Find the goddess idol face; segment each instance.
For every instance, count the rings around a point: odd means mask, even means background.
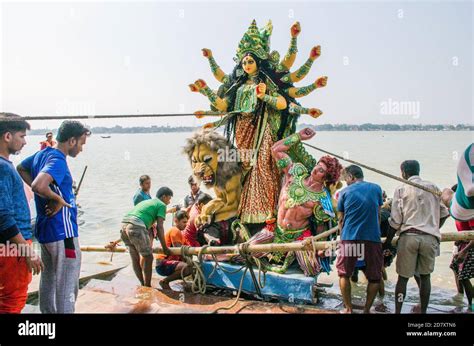
[[[254,58],[250,55],[246,55],[242,60],[241,65],[243,69],[248,75],[252,75],[256,73],[258,68],[257,69],[257,64]]]

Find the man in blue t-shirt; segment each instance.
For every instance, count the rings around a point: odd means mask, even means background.
[[[25,144],[26,131],[30,129],[30,125],[18,115],[10,113],[0,113],[0,314],[9,313],[20,313],[26,304],[28,287],[33,274],[38,274],[42,268],[42,261],[34,252],[31,247],[32,237],[30,210],[25,194],[23,182],[14,167],[10,159],[10,155],[19,153]]]
[[[383,260],[380,229],[380,210],[383,203],[381,187],[376,184],[365,182],[362,169],[354,164],[345,168],[343,176],[348,186],[340,192],[338,201],[339,225],[341,232],[341,240],[336,265],[340,279],[340,287],[345,307],[344,313],[352,313],[350,278],[358,260],[364,260],[365,264],[364,272],[368,280],[367,297],[364,312],[368,314],[378,291],[382,273]]]
[[[135,206],[141,202],[147,200],[152,199],[151,194],[150,196],[151,184],[151,180],[150,176],[146,175],[142,175],[139,179],[139,183],[140,187],[133,197],[133,202],[134,206]]]
[[[37,216],[36,222],[35,235],[41,245],[41,256],[45,267],[40,282],[40,309],[42,313],[73,313],[78,292],[81,260],[81,254],[78,239],[77,209],[73,187],[73,179],[66,160],[67,156],[77,157],[91,132],[78,121],[64,121],[59,128],[57,135],[57,146],[44,149],[27,158],[18,166],[18,170],[24,181],[32,187],[35,197]]]

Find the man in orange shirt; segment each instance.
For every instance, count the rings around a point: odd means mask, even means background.
[[[57,144],[56,141],[53,140],[53,133],[51,132],[47,132],[46,135],[46,140],[41,142],[40,143],[40,150],[42,150],[48,147],[53,147]]]
[[[156,270],[160,276],[164,276],[166,277],[158,282],[163,289],[170,289],[169,283],[191,274],[191,269],[186,262],[183,261],[181,256],[177,255],[160,255],[157,257]],[[183,209],[175,213],[174,222],[175,226],[169,229],[165,234],[166,247],[181,247],[184,243],[184,239],[182,232],[185,228],[188,221],[188,215]]]

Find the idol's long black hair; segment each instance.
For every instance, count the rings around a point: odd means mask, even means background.
[[[289,102],[300,104],[286,92],[288,88],[293,87],[293,83],[287,83],[280,80],[288,71],[278,72],[271,66],[268,60],[263,60],[259,58],[252,53],[248,53],[243,57],[250,56],[256,61],[258,72],[256,83],[265,82],[268,78],[277,86],[279,94],[285,98],[288,106],[284,110],[280,110],[281,118],[280,126],[277,133],[277,140],[282,139],[287,128],[290,127],[291,132],[295,132],[298,115],[291,115],[288,110]],[[241,65],[240,61],[234,68],[230,76],[230,81],[219,90],[219,96],[227,98],[228,104],[228,111],[233,111],[235,106],[235,102],[237,91],[249,78],[248,74],[243,71]],[[225,133],[228,139],[233,142],[235,138],[235,127],[238,114],[233,114],[227,123],[225,129]],[[258,119],[264,115],[266,103],[259,99],[257,104],[253,120],[256,124]]]

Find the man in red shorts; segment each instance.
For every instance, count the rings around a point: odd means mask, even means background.
[[[13,154],[19,153],[25,144],[26,131],[30,129],[29,124],[18,115],[7,113],[0,113],[0,249],[0,313],[20,313],[26,304],[28,286],[32,278],[32,274],[39,274],[43,267],[41,260],[34,252],[31,247],[32,230],[30,212],[24,189],[23,182],[9,158]]]
[[[163,289],[170,289],[169,283],[191,274],[191,269],[186,262],[185,263],[180,255],[160,255],[157,257],[156,268],[157,273],[161,276],[165,276],[166,277],[158,282]],[[185,228],[188,221],[188,216],[185,210],[181,210],[175,213],[174,222],[175,226],[169,229],[165,234],[166,247],[181,247],[184,243],[184,238],[182,232]]]
[[[362,169],[354,164],[345,168],[343,176],[348,186],[340,192],[338,201],[339,225],[341,232],[341,240],[336,265],[340,279],[340,287],[345,307],[342,313],[352,313],[351,290],[350,278],[354,271],[358,259],[365,261],[364,273],[368,280],[366,303],[364,309],[364,313],[370,313],[370,309],[377,294],[382,276],[383,258],[380,232],[380,209],[383,204],[382,189],[376,184],[365,182]]]

